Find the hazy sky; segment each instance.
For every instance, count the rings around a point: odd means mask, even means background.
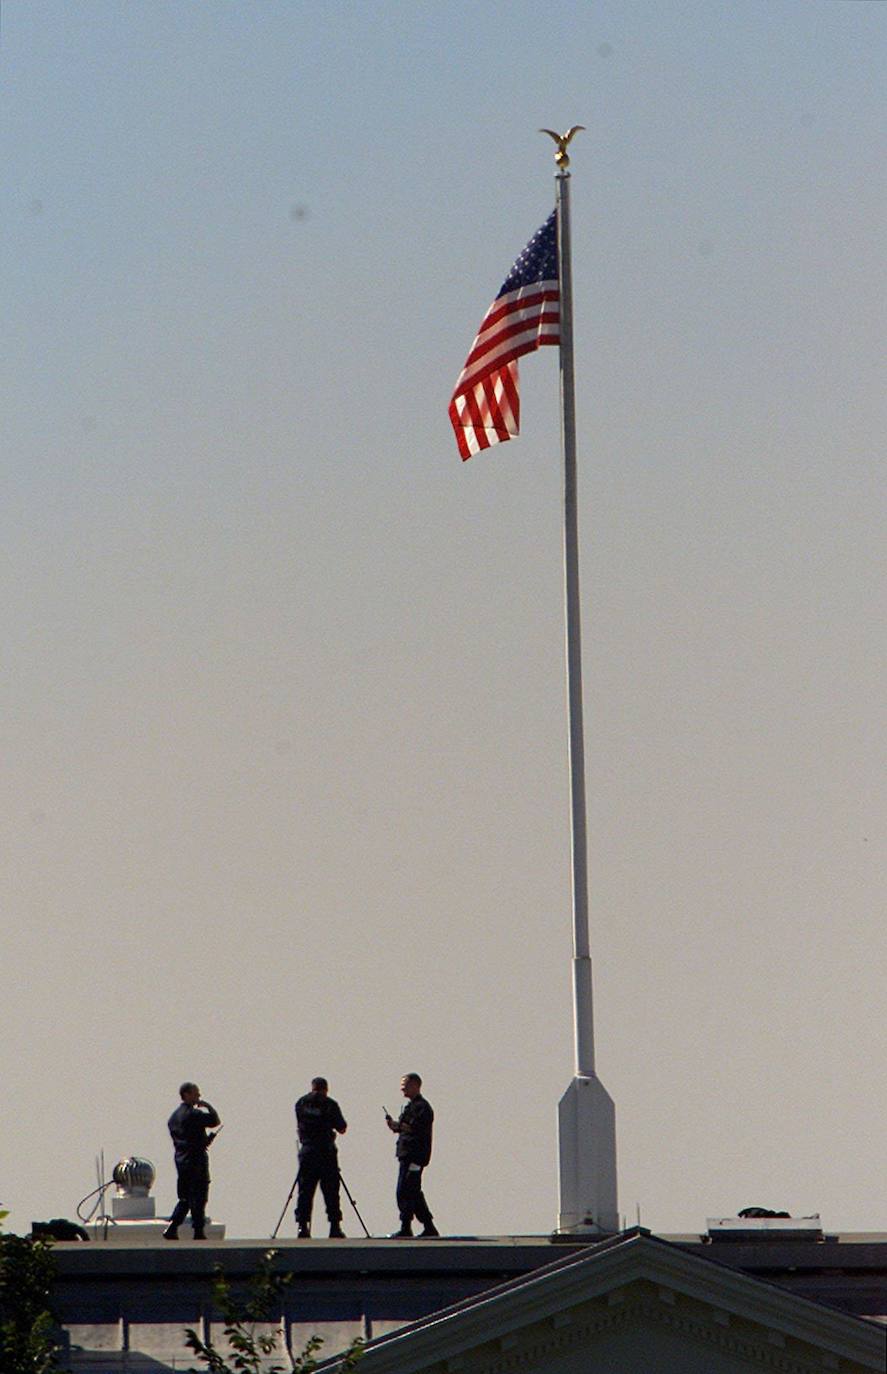
[[[422,1071],[438,1125],[426,1192],[444,1233],[547,1232],[557,1219],[555,1103],[572,1075],[569,860],[556,350],[523,363],[523,436],[462,465],[446,417],[448,398],[484,309],[553,202],[552,147],[538,126],[588,125],[572,147],[589,838],[599,1074],[616,1102],[621,1211],[667,1233],[755,1204],[822,1215],[827,1229],[887,1230],[884,849],[884,268],[887,6],[850,0],[637,0],[310,4],[295,0],[5,0],[2,12],[2,758],[2,1198],[14,1229],[64,1214],[94,1185],[94,1155],[147,1154],[158,1167],[158,1208],[171,1208],[175,1181],[165,1123],[183,1077],[195,1078],[224,1117],[209,1208],[234,1236],[270,1233],[295,1172],[292,1102],[323,1073],[351,1123],[340,1163],[372,1231],[394,1229],[394,1157],[381,1106],[395,1110],[403,1070]]]

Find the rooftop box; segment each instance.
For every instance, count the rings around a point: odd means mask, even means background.
[[[708,1238],[712,1242],[735,1241],[802,1240],[821,1241],[824,1237],[819,1213],[806,1217],[775,1215],[741,1215],[723,1218],[707,1218]],[[764,1209],[752,1209],[759,1212]]]

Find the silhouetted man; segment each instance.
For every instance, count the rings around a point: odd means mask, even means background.
[[[420,1238],[430,1238],[439,1236],[422,1190],[422,1171],[431,1158],[434,1110],[421,1094],[422,1079],[417,1073],[409,1073],[401,1079],[401,1093],[408,1099],[397,1122],[386,1112],[386,1122],[389,1128],[398,1135],[396,1151],[399,1167],[396,1197],[401,1224],[394,1236],[400,1238],[413,1236],[412,1223],[414,1217],[424,1226]]]
[[[328,1081],[322,1077],[314,1077],[311,1084],[311,1091],[296,1102],[295,1106],[299,1143],[298,1197],[295,1213],[299,1238],[310,1238],[314,1196],[319,1181],[330,1227],[330,1238],[344,1238],[340,1200],[340,1178],[335,1137],[347,1132],[347,1124],[337,1102],[328,1096]]]
[[[169,1118],[168,1126],[174,1145],[178,1201],[167,1228],[163,1233],[164,1238],[171,1240],[178,1239],[178,1228],[190,1212],[195,1241],[205,1239],[205,1213],[210,1181],[207,1150],[215,1135],[208,1133],[208,1128],[220,1128],[221,1124],[219,1116],[210,1104],[201,1099],[199,1086],[187,1081],[180,1088],[181,1104]]]

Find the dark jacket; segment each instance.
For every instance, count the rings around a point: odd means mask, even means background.
[[[300,1146],[304,1149],[331,1150],[335,1149],[335,1134],[346,1129],[347,1125],[337,1102],[322,1093],[310,1092],[299,1099],[295,1105],[295,1110]]]
[[[420,1094],[404,1106],[399,1117],[399,1129],[396,1145],[396,1156],[401,1162],[414,1163],[424,1167],[430,1160],[432,1149],[432,1134],[434,1114],[431,1105]]]
[[[205,1157],[209,1142],[207,1138],[207,1128],[217,1127],[221,1124],[219,1116],[209,1104],[204,1102],[200,1107],[183,1102],[173,1113],[169,1119],[168,1126],[174,1144],[175,1160],[177,1166],[197,1163]]]

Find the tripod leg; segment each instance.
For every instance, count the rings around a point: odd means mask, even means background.
[[[367,1239],[372,1238],[359,1211],[356,1202],[348,1188],[340,1169],[339,1174],[339,1178],[345,1193],[358,1219]]]
[[[272,1241],[276,1238],[298,1183],[301,1171],[299,1170],[293,1182],[279,1218],[271,1236]]]

